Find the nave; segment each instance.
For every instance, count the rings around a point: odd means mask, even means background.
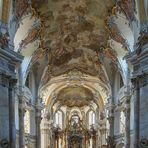
[[[0,148],[147,148],[148,146],[148,81],[148,0],[0,0]]]

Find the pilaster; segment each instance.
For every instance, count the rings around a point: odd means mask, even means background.
[[[43,105],[40,98],[38,98],[37,101],[35,111],[36,109],[36,148],[41,148],[41,133],[40,129],[41,117],[41,110],[43,109]]]
[[[25,137],[24,126],[24,122],[25,108],[25,102],[23,98],[24,98],[22,94],[20,94],[19,96],[18,94],[19,102],[19,146],[20,148],[23,147],[21,148],[25,147]]]
[[[49,141],[52,139],[50,138],[51,134],[50,136],[51,131],[50,130],[52,126],[52,122],[50,120],[49,122],[48,116],[49,115],[45,113],[43,116],[43,118],[41,122],[41,148],[46,148],[50,145],[48,144],[51,144],[52,141]]]
[[[125,108],[125,148],[130,148],[130,143],[131,139],[130,132],[130,123],[131,119],[130,121],[131,116],[130,111],[131,113],[131,105],[130,101],[131,99],[131,95],[129,94],[130,95],[126,95]]]
[[[106,139],[107,129],[106,125],[107,119],[105,118],[101,120],[99,120],[99,125],[100,137],[97,138],[99,138],[98,142],[102,145],[100,146],[106,145]]]
[[[148,102],[147,100],[148,90],[148,24],[146,21],[141,27],[141,31],[140,35],[138,39],[137,46],[134,52],[130,53],[126,58],[129,64],[132,65],[133,69],[132,75],[131,78],[132,83],[135,89],[134,90],[134,144],[134,148],[138,148],[140,144],[140,142],[143,138],[148,139],[148,124],[147,120],[148,120],[147,116],[148,112],[147,106]]]
[[[15,120],[15,104],[14,89],[16,82],[16,75],[15,71],[16,71],[19,64],[20,64],[23,57],[20,55],[11,50],[7,49],[8,48],[4,49],[0,48],[0,106],[1,110],[0,117],[0,143],[5,141],[8,145],[9,147],[14,148],[16,147],[16,139]]]

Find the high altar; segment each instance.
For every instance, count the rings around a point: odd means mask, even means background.
[[[54,132],[55,140],[54,148],[88,148],[93,147],[91,148],[96,148],[96,132],[94,126],[92,125],[90,129],[87,129],[83,123],[82,119],[81,121],[79,117],[80,116],[75,115],[73,116],[72,116],[68,123],[68,125],[66,129],[65,130],[61,130],[59,127],[55,128]]]

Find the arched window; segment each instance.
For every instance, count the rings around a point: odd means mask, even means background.
[[[94,111],[90,110],[92,111],[89,111],[88,115],[88,119],[89,127],[93,125],[95,125],[96,121],[96,117]]]
[[[63,124],[63,116],[61,111],[57,111],[55,114],[55,120],[54,118],[55,121],[54,122],[56,127],[58,127],[62,128]]]

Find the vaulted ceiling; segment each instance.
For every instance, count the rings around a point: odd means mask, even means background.
[[[111,82],[113,77],[114,71],[113,69],[118,70],[124,79],[126,74],[127,66],[125,61],[123,58],[128,52],[133,50],[134,40],[134,36],[131,25],[133,21],[135,21],[137,16],[135,15],[136,4],[134,0],[118,0],[120,1],[111,0],[52,0],[32,1],[32,5],[30,5],[24,0],[19,0],[16,6],[16,16],[19,20],[21,17],[21,23],[16,34],[14,42],[15,42],[15,50],[20,52],[25,56],[23,73],[25,78],[30,69],[35,69],[38,87],[41,88],[51,81],[52,78],[68,74],[72,71],[76,71],[89,76],[87,79],[91,77],[95,78],[100,82],[96,85],[102,84],[108,88],[111,88]],[[58,99],[70,105],[70,98],[73,98],[73,91],[77,93],[77,88],[70,87],[62,89]],[[83,86],[79,86],[81,93],[79,93],[81,99],[85,89]],[[75,106],[81,105],[84,100],[80,102],[76,100],[74,104]],[[68,102],[62,99],[63,95],[67,97]],[[86,103],[91,100],[88,96]]]

